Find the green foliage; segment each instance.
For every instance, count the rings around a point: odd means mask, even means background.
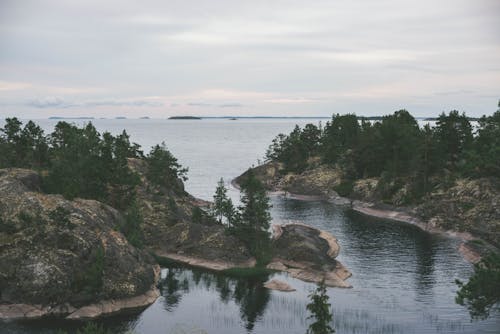
[[[164,142],[163,144],[154,146],[146,158],[148,162],[148,167],[147,178],[152,182],[160,186],[170,188],[177,192],[179,192],[183,190],[179,181],[180,180],[186,181],[187,179],[186,172],[187,174],[188,169],[181,166],[176,159],[166,147]]]
[[[234,223],[233,231],[238,237],[245,242],[250,251],[256,258],[259,265],[264,264],[270,260],[271,248],[270,235],[269,230],[271,218],[269,211],[271,207],[264,186],[256,177],[250,168],[240,185],[242,194],[240,199],[241,204],[238,208],[239,212],[238,217],[238,221]]]
[[[321,140],[322,147],[321,154],[324,161],[330,163],[335,163],[342,153],[354,147],[359,139],[360,127],[356,115],[352,114],[341,115],[337,114],[336,116],[333,116],[331,122],[327,123],[324,130],[324,134]]]
[[[280,134],[273,140],[266,153],[266,159],[272,161],[279,161],[283,163],[286,171],[298,173],[304,171],[307,166],[307,160],[316,153],[319,148],[319,141],[321,137],[321,130],[313,124],[307,124],[302,130],[298,125],[294,129],[288,136]]]
[[[202,210],[198,207],[194,207],[192,210],[191,217],[191,221],[196,224],[202,224],[203,222],[203,210]]]
[[[413,116],[407,110],[399,110],[390,115],[381,117],[372,123],[353,114],[336,115],[321,129],[312,125],[306,125],[302,131],[298,126],[288,135],[280,134],[273,141],[266,153],[267,160],[283,163],[285,172],[301,173],[308,168],[312,157],[317,157],[326,164],[341,169],[344,181],[335,189],[340,193],[346,195],[350,193],[350,185],[359,178],[376,177],[382,178],[378,193],[389,202],[396,191],[404,187],[407,192],[402,200],[406,203],[418,202],[438,186],[445,189],[451,185],[457,177],[500,177],[500,110],[488,117],[484,116],[479,120],[479,126],[474,136],[469,119],[465,114],[454,111],[440,114],[434,127],[427,125],[421,128]]]
[[[218,186],[214,198],[214,206],[212,210],[212,216],[220,222],[226,221],[227,230],[245,243],[249,250],[256,259],[259,266],[267,264],[270,260],[272,251],[269,231],[271,218],[269,211],[271,207],[264,186],[256,177],[252,169],[249,169],[240,185],[241,187],[241,205],[235,209],[226,194],[226,190],[222,179],[218,182]]]
[[[138,204],[134,201],[125,212],[125,218],[124,222],[122,226],[120,226],[120,231],[124,234],[127,239],[129,243],[136,247],[141,248],[143,247],[143,236],[141,226],[143,223],[143,217],[140,211]]]
[[[21,121],[15,118],[6,118],[4,127],[0,129],[0,168],[11,167],[33,168],[38,169],[46,166],[48,162],[48,145],[47,138],[41,128],[30,120],[23,128]]]
[[[342,182],[333,189],[341,196],[346,197],[347,197],[350,195],[353,189],[354,183],[351,181],[344,181]]]
[[[461,116],[458,111],[455,110],[446,115],[443,112],[439,117],[436,124],[436,138],[440,146],[441,158],[444,162],[444,167],[452,171],[457,170],[457,168],[464,164],[465,155],[464,155],[465,151],[471,148],[473,142],[472,127],[464,112]]]
[[[474,266],[474,273],[470,278],[468,282],[464,283],[458,280],[456,282],[460,289],[457,293],[456,299],[456,303],[467,307],[469,311],[471,318],[476,319],[483,319],[487,318],[492,310],[500,311],[500,254],[491,253]]]
[[[227,189],[224,184],[224,180],[221,178],[218,183],[215,193],[213,197],[213,204],[211,212],[212,215],[219,223],[224,224],[228,227],[232,227],[235,222],[238,219],[236,210],[233,204],[231,199],[227,195]]]
[[[308,318],[313,320],[308,329],[306,333],[309,334],[328,334],[335,333],[335,331],[330,325],[333,319],[333,315],[330,309],[331,307],[328,296],[326,293],[326,287],[323,280],[317,287],[315,291],[309,295],[310,303],[306,307],[311,314]]]
[[[479,120],[479,128],[477,132],[476,140],[474,141],[473,148],[466,152],[469,159],[469,164],[466,166],[468,174],[474,176],[490,175],[500,177],[500,109],[492,115],[488,117],[484,116]]]
[[[128,135],[124,132],[116,137],[106,132],[101,136],[90,122],[81,128],[65,122],[59,122],[50,137],[50,158],[48,170],[48,174],[44,179],[44,189],[50,193],[59,193],[70,199],[77,197],[95,199],[111,205],[119,209],[125,209],[132,201],[134,197],[134,188],[140,182],[136,174],[131,172],[127,164],[127,157],[138,157],[137,145],[131,145],[128,140]]]

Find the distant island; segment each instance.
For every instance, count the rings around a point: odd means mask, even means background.
[[[150,117],[146,116],[142,116],[144,117],[140,117],[140,119],[150,119]]]
[[[127,117],[122,116],[119,116],[115,117],[115,119],[127,119]]]
[[[81,117],[66,117],[56,116],[52,116],[48,118],[54,120],[72,119],[94,119],[94,117],[89,117],[85,116]]]
[[[203,119],[201,117],[193,116],[172,116],[167,119],[172,120],[199,120]]]

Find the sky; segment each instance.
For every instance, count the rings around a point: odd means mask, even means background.
[[[0,0],[0,117],[45,118],[50,116],[143,117],[161,118],[178,115],[223,116],[227,115],[266,116],[329,116],[335,113],[354,113],[365,116],[388,114],[405,108],[415,116],[435,116],[444,111],[459,110],[470,116],[490,115],[497,110],[500,97],[500,0],[364,0],[298,0],[248,1],[220,0],[202,1],[182,0],[100,1],[50,0]]]

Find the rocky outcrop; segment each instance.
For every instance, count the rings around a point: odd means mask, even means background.
[[[267,267],[269,269],[288,272],[291,276],[305,281],[318,283],[324,280],[327,286],[349,288],[351,285],[344,281],[352,275],[336,258],[340,250],[340,248],[335,237],[327,232],[319,230],[304,224],[292,223],[294,224],[274,225],[273,244],[274,256],[271,262]]]
[[[37,317],[50,314],[71,317],[72,314],[81,314],[83,308],[94,304],[109,305],[110,300],[114,307],[103,306],[100,311],[92,311],[92,316],[117,311],[123,308],[143,306],[153,302],[158,271],[154,261],[146,252],[133,247],[117,229],[123,221],[121,214],[116,210],[97,201],[78,199],[70,201],[59,195],[48,195],[40,192],[40,177],[36,172],[20,169],[5,169],[0,172],[0,318]],[[150,296],[145,299],[140,296]]]
[[[452,186],[445,189],[435,189],[419,203],[408,205],[409,186],[404,184],[404,180],[396,180],[386,184],[381,184],[380,178],[370,178],[357,180],[349,184],[345,182],[341,171],[321,165],[317,165],[299,175],[284,173],[281,165],[276,163],[269,163],[254,168],[255,174],[266,185],[268,190],[282,192],[288,196],[299,199],[309,199],[312,195],[316,199],[322,199],[338,204],[348,205],[354,210],[364,214],[413,224],[429,232],[445,233],[466,240],[481,238],[496,247],[500,247],[500,180],[494,178],[482,179],[457,179]],[[349,198],[341,197],[336,191],[348,185]],[[235,179],[235,183],[239,183],[246,176],[247,172]]]
[[[235,237],[226,233],[223,225],[219,224],[212,219],[203,211],[199,211],[197,220],[193,219],[194,213],[201,206],[206,206],[206,202],[196,199],[183,191],[176,191],[152,184],[146,177],[147,165],[145,161],[136,159],[129,159],[129,166],[141,177],[141,182],[137,189],[137,201],[144,221],[141,226],[146,247],[159,256],[168,258],[191,265],[195,263],[208,269],[214,269],[223,263],[227,266],[247,266],[255,261],[243,243]]]
[[[441,190],[434,191],[425,202],[415,208],[415,213],[434,226],[440,227],[445,229],[471,233],[471,234],[489,242],[500,248],[500,180],[491,178],[487,178],[470,180],[466,179],[457,180],[454,185],[445,191]]]

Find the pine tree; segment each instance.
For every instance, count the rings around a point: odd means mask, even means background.
[[[225,187],[223,178],[221,178],[218,183],[213,200],[212,214],[215,219],[220,223],[225,223],[229,228],[233,225],[235,218],[235,209],[233,204],[231,200],[227,195],[227,188]]]
[[[240,213],[236,223],[235,221],[235,231],[237,236],[241,239],[245,241],[250,251],[256,258],[259,263],[265,263],[270,253],[270,235],[269,230],[271,218],[269,211],[271,207],[264,186],[256,177],[251,169],[246,173],[246,177],[241,184],[241,192],[242,190],[241,201],[242,205],[238,208]]]
[[[315,291],[308,296],[311,301],[306,307],[311,314],[308,318],[315,320],[310,325],[306,333],[307,334],[328,334],[335,333],[335,331],[330,325],[333,319],[332,313],[330,309],[330,303],[328,303],[329,297],[326,293],[326,286],[323,280],[317,287]]]

